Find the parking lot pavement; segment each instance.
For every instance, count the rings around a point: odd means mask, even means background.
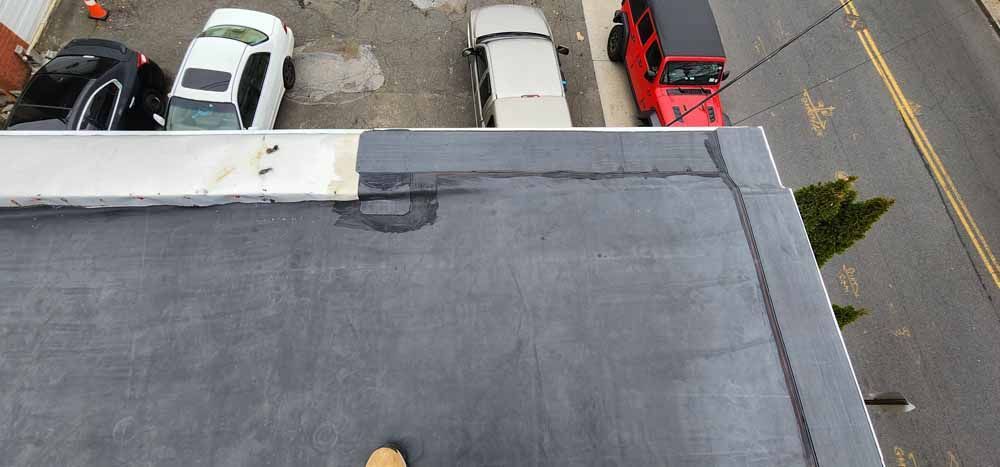
[[[72,38],[97,37],[118,40],[154,59],[171,77],[176,71],[188,46],[214,9],[225,7],[247,8],[275,14],[295,31],[298,80],[295,89],[286,96],[275,127],[280,128],[463,127],[474,126],[468,64],[459,52],[466,47],[465,31],[468,9],[497,2],[457,0],[397,0],[392,2],[367,0],[176,0],[169,2],[149,0],[103,0],[101,4],[112,13],[108,22],[89,21],[82,2],[62,2],[54,11],[36,50],[56,50]],[[523,1],[514,2],[542,7],[553,30],[555,41],[570,48],[571,54],[560,58],[568,85],[568,101],[575,126],[604,126],[582,6],[578,0],[547,0]]]

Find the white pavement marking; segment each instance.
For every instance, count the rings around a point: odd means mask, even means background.
[[[621,6],[620,2],[615,0],[581,0],[589,39],[590,48],[605,124],[609,127],[625,127],[638,126],[638,113],[623,64],[611,62],[607,56],[606,45],[614,14]]]

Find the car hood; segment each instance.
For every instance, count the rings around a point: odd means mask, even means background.
[[[698,105],[707,96],[703,94],[691,94],[671,95],[665,90],[657,89],[657,106],[658,113],[663,120],[661,124],[666,125],[675,119],[677,115],[681,115],[689,109]],[[713,127],[725,125],[721,102],[717,95],[684,117],[682,121],[679,121],[672,126],[699,127]]]
[[[472,33],[475,38],[493,34],[516,32],[540,34],[547,36],[552,36],[542,11],[538,8],[514,5],[495,5],[474,10],[470,16],[470,25]]]
[[[511,128],[566,128],[573,127],[567,103],[564,97],[544,97],[525,97],[496,99],[494,106],[494,110],[498,127]]]

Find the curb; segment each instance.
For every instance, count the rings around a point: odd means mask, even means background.
[[[999,37],[1000,35],[1000,0],[976,0],[976,2],[986,16],[988,21]]]

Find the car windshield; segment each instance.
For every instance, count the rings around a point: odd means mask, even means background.
[[[41,73],[37,75],[30,81],[26,90],[17,104],[8,121],[8,129],[39,129],[43,130],[58,129],[65,129],[68,122],[69,115],[82,91],[90,81],[79,76]]]
[[[719,83],[721,73],[723,68],[723,64],[718,62],[668,62],[666,71],[663,75],[662,84],[687,85],[713,85]]]
[[[252,46],[260,44],[268,40],[268,36],[262,32],[252,28],[243,26],[226,25],[212,27],[202,32],[199,37],[210,37],[231,39],[239,41]]]
[[[167,115],[166,130],[240,130],[241,128],[236,108],[233,104],[228,103],[206,102],[173,97],[170,101]]]
[[[21,105],[56,107],[68,109],[72,108],[89,80],[78,76],[51,74],[40,74],[31,80],[19,103]]]
[[[47,107],[26,106],[22,105],[15,108],[9,119],[8,125],[7,129],[18,130],[56,130],[67,129],[67,118],[71,109]]]

